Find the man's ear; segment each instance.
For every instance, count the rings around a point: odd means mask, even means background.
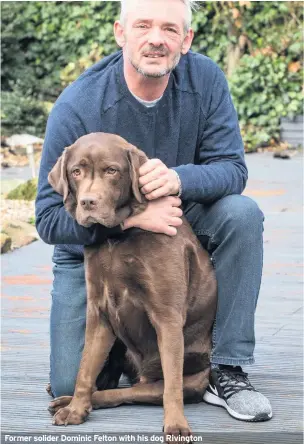
[[[67,163],[71,146],[66,147],[63,153],[59,158],[54,166],[50,172],[48,176],[48,181],[55,191],[63,196],[63,202],[66,209],[68,211],[72,214],[76,211],[76,201],[70,190],[69,185],[67,174]]]
[[[125,38],[124,29],[121,23],[117,20],[114,24],[114,34],[116,42],[121,48],[123,48],[125,44]]]
[[[184,55],[189,51],[194,37],[194,33],[192,29],[193,28],[189,28],[185,37],[183,41],[181,53]]]
[[[144,164],[148,159],[144,152],[136,148],[135,146],[128,144],[127,154],[128,158],[129,166],[129,170],[131,179],[132,187],[133,194],[135,198],[139,203],[143,203],[144,197],[139,189],[139,170],[140,166]]]

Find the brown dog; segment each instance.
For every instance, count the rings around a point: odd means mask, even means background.
[[[107,240],[102,245],[85,247],[85,263],[87,290],[87,322],[84,349],[73,397],[60,397],[51,402],[50,407],[55,414],[54,425],[81,424],[92,408],[112,407],[126,403],[151,403],[164,405],[164,430],[165,434],[186,435],[191,433],[183,409],[183,402],[200,402],[208,384],[211,344],[211,334],[216,308],[216,283],[208,254],[204,250],[184,218],[183,225],[178,228],[176,236],[171,237],[134,228]],[[117,226],[130,215],[143,210],[147,204],[138,187],[138,169],[147,159],[145,154],[115,134],[93,133],[82,137],[65,150],[49,175],[49,182],[58,193],[62,194],[66,210],[82,225],[87,227],[94,223],[99,223],[107,227]],[[120,338],[128,349],[127,358],[137,376],[138,383],[129,388],[96,391],[96,379],[116,339]]]

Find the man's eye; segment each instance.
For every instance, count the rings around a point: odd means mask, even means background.
[[[73,177],[75,177],[80,176],[81,172],[82,171],[78,168],[77,168],[73,170],[72,173]]]
[[[174,33],[178,32],[173,28],[166,28],[166,30],[170,32]]]
[[[110,167],[107,169],[107,173],[112,175],[116,173],[118,171],[114,168]]]
[[[140,24],[135,27],[143,29],[147,28],[147,25],[143,24]]]

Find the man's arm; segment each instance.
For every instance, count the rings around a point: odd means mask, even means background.
[[[121,227],[116,227],[112,229],[107,228],[99,224],[94,224],[91,228],[86,228],[79,225],[66,211],[63,204],[63,197],[53,190],[51,186],[48,182],[48,175],[54,165],[66,146],[73,144],[78,138],[87,133],[81,120],[73,111],[69,105],[65,104],[57,104],[53,109],[48,120],[39,172],[38,191],[36,201],[36,226],[39,234],[43,241],[49,244],[68,244],[89,245],[97,242],[101,242],[110,234],[121,231]]]
[[[244,156],[244,149],[239,127],[237,116],[231,97],[226,79],[222,71],[218,67],[212,87],[212,95],[210,105],[208,110],[202,110],[203,116],[203,134],[199,144],[199,165],[189,164],[176,167],[174,169],[178,174],[180,178],[182,186],[182,199],[197,202],[206,203],[215,201],[229,194],[241,194],[245,187],[248,176]]]

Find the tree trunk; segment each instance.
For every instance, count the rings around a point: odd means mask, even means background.
[[[229,79],[239,64],[241,58],[244,53],[247,42],[247,37],[241,34],[238,38],[238,42],[236,44],[230,43],[227,50],[227,75]],[[234,25],[230,23],[228,30],[228,36],[231,38],[237,36],[238,32]]]

